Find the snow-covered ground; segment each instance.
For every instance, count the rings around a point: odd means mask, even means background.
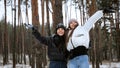
[[[100,64],[100,68],[120,68],[120,62],[115,62],[107,63],[109,62],[105,63],[104,62],[101,66]],[[90,65],[90,68],[92,68],[92,65]]]
[[[120,68],[120,62],[112,62],[104,61],[103,61],[101,66],[100,64],[100,68]],[[8,64],[3,66],[2,62],[3,63],[2,59],[3,60],[2,56],[0,54],[0,68],[13,68],[12,65],[12,60],[9,60],[9,63]],[[23,64],[16,64],[16,68],[31,68],[31,65],[30,67],[28,60],[29,62],[28,57],[27,55],[26,57],[27,61],[26,59],[27,63],[27,65]],[[90,68],[92,68],[91,62],[90,64]],[[48,68],[47,65],[46,68]],[[8,58],[10,59],[12,58]]]
[[[29,65],[19,64],[18,65],[17,63],[16,68],[31,68]],[[13,64],[7,64],[9,65],[1,66],[0,67],[1,68],[13,68],[12,65]]]
[[[100,65],[100,68],[120,68],[120,62],[114,62],[110,63],[107,63]],[[29,65],[19,64],[18,65],[17,63],[16,68],[31,68]],[[12,68],[12,64],[8,64],[10,65],[0,66],[0,68]],[[90,65],[90,68],[92,68],[92,65]]]

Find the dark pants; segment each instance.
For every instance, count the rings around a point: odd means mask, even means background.
[[[67,68],[67,66],[66,62],[58,61],[50,61],[49,68]]]

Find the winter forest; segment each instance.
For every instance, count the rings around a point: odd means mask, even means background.
[[[67,23],[70,18],[74,18],[78,20],[80,25],[84,25],[84,22],[93,14],[98,10],[100,10],[106,8],[112,9],[115,12],[104,13],[104,17],[101,18],[94,26],[90,32],[90,38],[91,42],[90,47],[88,52],[89,56],[90,68],[120,68],[120,0],[0,0],[0,8],[1,12],[0,13],[1,17],[0,22],[0,68],[48,68],[49,60],[47,56],[47,47],[40,43],[35,38],[31,33],[31,30],[27,29],[24,25],[24,23],[31,24],[38,27],[39,32],[44,36],[48,36],[52,35],[54,31],[57,24],[62,22],[67,28]]]

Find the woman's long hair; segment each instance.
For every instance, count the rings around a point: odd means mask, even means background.
[[[67,47],[67,42],[68,44],[69,39],[72,35],[75,28],[79,25],[77,20],[75,19],[70,19],[68,23],[68,27],[66,31],[66,43],[65,41]],[[74,29],[71,29],[70,24],[73,22],[77,23],[77,24]],[[69,37],[68,34],[70,30],[72,30],[70,34],[69,33]]]

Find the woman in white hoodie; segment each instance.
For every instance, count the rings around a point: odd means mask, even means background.
[[[103,12],[104,11],[100,10],[98,11],[94,14],[87,20],[83,26],[80,26],[77,21],[78,20],[72,19],[69,21],[69,28],[67,34],[66,43],[67,49],[70,53],[68,64],[68,68],[89,68],[89,61],[87,52],[89,47],[89,40],[90,42],[89,36],[89,32],[93,25],[95,23],[103,16]]]

